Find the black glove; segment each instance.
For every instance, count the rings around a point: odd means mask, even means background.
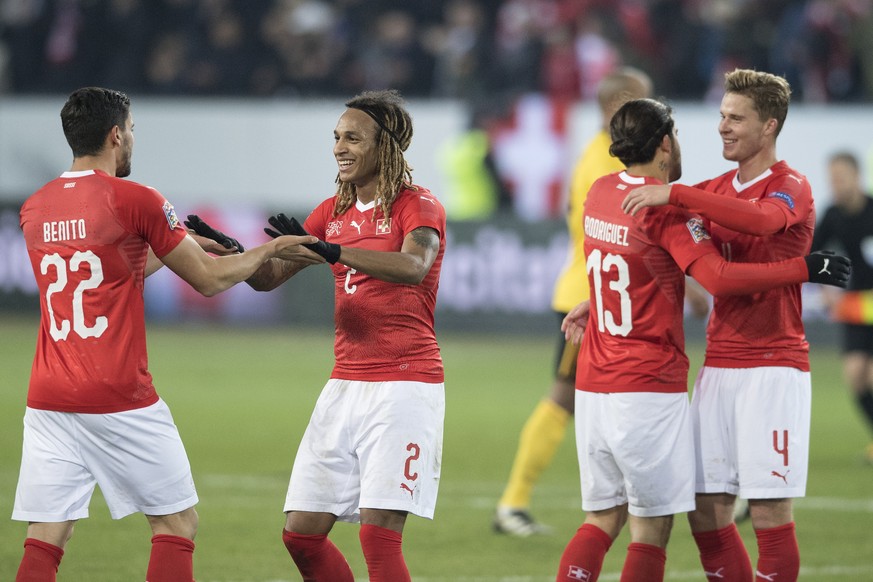
[[[838,255],[831,251],[818,251],[804,257],[807,266],[809,278],[809,282],[835,286],[843,288],[847,286],[851,272],[851,261],[846,257]]]
[[[278,215],[269,217],[268,221],[276,230],[264,227],[264,231],[273,238],[284,235],[304,236],[308,236],[308,234],[299,222],[293,217],[289,218],[281,212]],[[322,256],[328,262],[332,264],[336,263],[340,257],[341,249],[341,245],[320,240],[316,243],[302,245]]]
[[[184,221],[185,226],[201,236],[215,241],[228,249],[236,247],[239,253],[244,252],[244,247],[238,241],[215,229],[206,223],[196,215],[188,215],[188,219]]]

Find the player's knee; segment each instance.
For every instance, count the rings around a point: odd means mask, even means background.
[[[197,532],[199,521],[199,516],[194,508],[191,507],[180,512],[173,514],[161,516],[147,516],[154,535],[160,534],[176,536],[194,540]]]

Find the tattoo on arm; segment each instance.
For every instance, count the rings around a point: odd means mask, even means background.
[[[437,232],[433,228],[427,227],[420,227],[415,229],[410,233],[412,236],[412,240],[419,246],[423,248],[435,250],[439,248],[439,237]]]

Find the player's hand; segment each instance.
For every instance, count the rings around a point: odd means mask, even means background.
[[[576,345],[580,344],[586,328],[588,321],[590,309],[590,300],[585,300],[572,309],[565,317],[560,328],[564,332],[566,340]]]
[[[849,278],[851,274],[851,261],[846,257],[836,254],[831,251],[818,251],[804,257],[808,270],[809,282],[816,283],[844,288],[848,285]]]
[[[670,185],[646,185],[634,189],[629,192],[622,202],[621,206],[623,211],[627,214],[636,215],[636,213],[646,207],[669,205]]]
[[[273,245],[273,257],[307,265],[314,264],[321,264],[325,262],[324,258],[308,248],[318,241],[316,237],[308,235],[303,236],[287,235],[280,235],[275,238],[269,244]]]
[[[235,250],[240,253],[244,252],[244,247],[235,239],[210,226],[197,215],[188,215],[188,219],[184,221],[185,226],[199,236],[219,243],[224,249],[231,250]],[[201,244],[204,250],[211,251],[211,249],[207,249]]]
[[[293,217],[287,217],[283,212],[269,217],[268,221],[275,230],[268,228],[263,229],[270,236],[274,238],[283,235],[308,236],[308,234],[299,222]],[[316,239],[316,243],[303,245],[323,257],[328,262],[332,264],[336,263],[340,257],[341,249],[340,245]]]

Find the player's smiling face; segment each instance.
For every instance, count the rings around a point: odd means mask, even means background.
[[[729,161],[741,162],[758,154],[772,137],[772,127],[775,123],[774,119],[762,121],[755,109],[751,98],[735,93],[726,93],[722,101],[720,110],[721,118],[719,125],[719,131],[723,144],[723,157]]]
[[[338,165],[339,177],[342,182],[354,184],[358,189],[371,183],[375,186],[378,175],[378,147],[377,140],[380,129],[374,120],[367,114],[357,109],[349,108],[342,114],[334,131],[335,144],[333,150]]]

